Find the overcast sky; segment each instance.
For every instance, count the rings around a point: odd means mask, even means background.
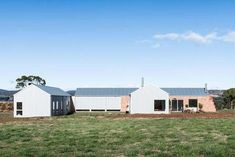
[[[141,76],[145,77],[145,84],[150,84],[162,87],[203,87],[206,82],[209,88],[220,89],[234,87],[235,75],[235,1],[189,0],[83,0],[17,0],[0,1],[0,54],[1,58],[0,67],[0,89],[14,89],[16,78],[22,75],[38,75],[46,79],[48,85],[60,87],[64,89],[74,89],[78,87],[121,87],[140,86]]]

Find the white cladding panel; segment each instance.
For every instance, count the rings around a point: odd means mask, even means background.
[[[51,96],[47,93],[38,88],[38,87],[32,85],[23,89],[14,95],[14,117],[34,117],[51,116]],[[22,102],[22,107],[23,115],[16,115],[16,109],[17,111],[16,104],[18,102]]]
[[[86,109],[93,110],[98,109],[102,110],[113,109],[120,110],[121,108],[121,97],[75,97],[75,102],[76,110],[81,110]]]
[[[114,109],[121,110],[121,97],[107,97],[106,106],[107,109]]]
[[[168,114],[169,112],[169,94],[159,88],[152,86],[148,86],[141,88],[131,94],[131,100],[129,108],[130,113],[133,114],[141,113],[146,114]],[[166,104],[165,105],[165,111],[154,111],[154,100],[165,100]]]

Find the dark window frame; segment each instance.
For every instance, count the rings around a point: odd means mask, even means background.
[[[23,113],[23,109],[22,111],[23,107],[23,103],[21,102],[17,102],[16,105],[16,115],[21,115],[22,117]]]
[[[198,99],[189,99],[189,107],[193,107],[197,108],[198,106]],[[193,102],[194,101],[196,102]]]
[[[18,110],[22,110],[22,102],[17,102],[16,105],[16,109]]]
[[[154,111],[166,111],[166,100],[154,100]]]
[[[18,111],[17,109],[16,114],[17,115],[23,115],[23,111]]]

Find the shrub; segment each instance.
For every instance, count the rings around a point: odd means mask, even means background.
[[[223,97],[214,97],[213,100],[215,104],[216,110],[223,110],[221,109],[226,108],[226,104]]]
[[[203,107],[203,104],[199,103],[199,111],[201,111]]]

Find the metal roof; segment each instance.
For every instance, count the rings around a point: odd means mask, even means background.
[[[106,96],[126,96],[138,89],[139,88],[77,88],[75,95],[76,96],[95,96],[99,97]]]
[[[167,94],[168,92],[170,96],[204,96],[209,95],[205,92],[205,88],[160,88],[163,90],[167,92]]]
[[[76,93],[75,91],[75,96],[85,96],[89,97],[95,96],[99,97],[106,96],[124,96],[128,95],[133,92],[137,90],[139,88],[77,88]],[[209,94],[207,93],[206,93],[204,88],[160,88],[163,90],[167,92],[171,96],[205,96]]]
[[[70,96],[70,94],[66,93],[66,92],[59,88],[47,86],[37,85],[33,84],[42,90],[46,92],[51,95],[58,96]]]

